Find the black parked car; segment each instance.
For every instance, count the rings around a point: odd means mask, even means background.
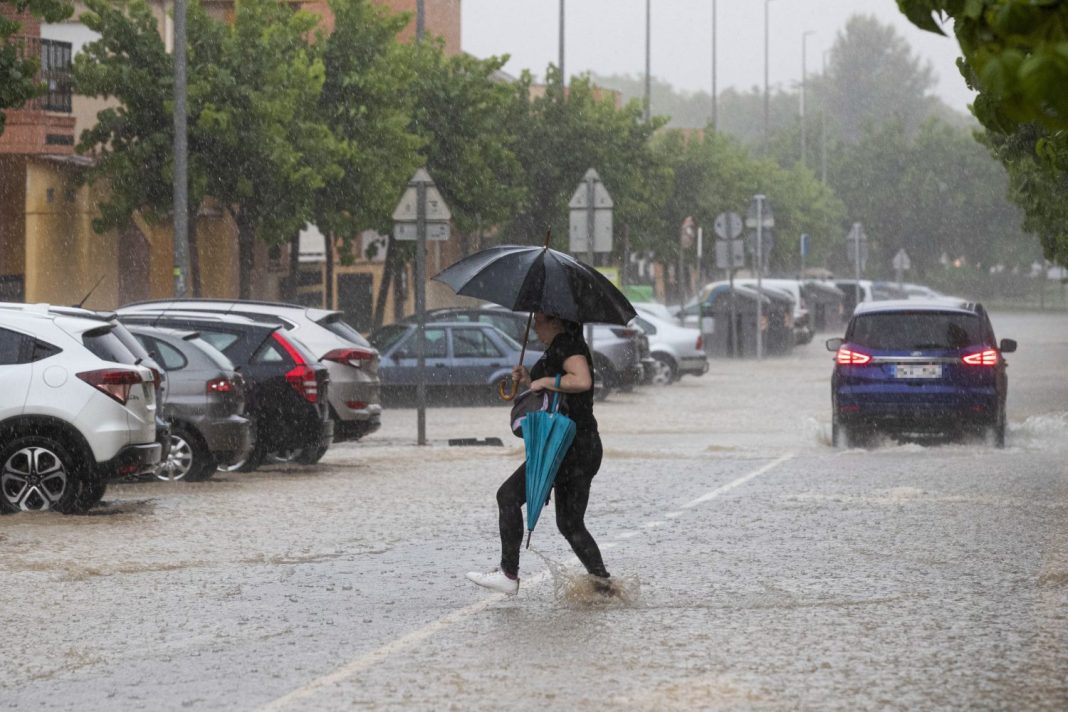
[[[243,379],[226,356],[200,337],[199,333],[133,324],[127,327],[166,371],[169,383],[168,398],[163,408],[164,416],[171,424],[171,447],[169,455],[157,471],[156,478],[168,481],[197,481],[209,479],[219,466],[245,460],[252,446],[250,420],[244,416],[245,402]]]
[[[124,323],[157,326],[198,332],[201,338],[223,353],[240,372],[246,383],[247,414],[252,421],[254,433],[252,450],[245,461],[233,464],[233,470],[250,471],[260,466],[270,452],[298,450],[320,458],[332,442],[334,426],[326,399],[329,380],[326,368],[297,341],[289,337],[279,325],[261,323],[239,316],[171,311],[162,315],[146,315],[119,310],[119,317]]]

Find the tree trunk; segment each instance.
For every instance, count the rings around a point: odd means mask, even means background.
[[[251,282],[254,259],[255,236],[251,222],[243,210],[231,211],[238,228],[239,260],[239,298],[244,300],[251,299]]]
[[[197,217],[199,210],[199,205],[193,205],[194,201],[190,201],[189,214],[188,214],[190,273],[190,277],[192,293],[194,298],[200,298],[202,295],[202,284],[199,255],[199,246],[197,236]]]
[[[300,265],[299,257],[300,255],[300,238],[298,232],[291,237],[289,245],[289,272],[283,288],[283,297],[289,301],[295,301],[297,293]]]
[[[387,239],[387,246],[383,269],[383,276],[379,288],[375,306],[373,318],[374,328],[376,329],[382,326],[384,318],[386,301],[390,289],[394,266],[397,258],[394,237],[390,236]]]

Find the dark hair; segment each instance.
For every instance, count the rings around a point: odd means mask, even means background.
[[[560,321],[563,326],[565,332],[571,335],[580,336],[582,335],[582,323],[571,321],[560,318]]]

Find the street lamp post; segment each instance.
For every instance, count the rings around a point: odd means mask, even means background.
[[[717,0],[712,0],[711,35],[711,124],[713,131],[718,130],[717,79],[716,53],[717,37],[717,29],[716,25],[717,17]]]
[[[565,0],[560,0],[559,5],[559,37],[558,62],[562,86],[566,87],[567,84],[564,66],[565,52]]]
[[[800,161],[803,168],[806,164],[807,160],[806,145],[805,101],[806,97],[806,80],[807,70],[806,66],[807,52],[807,37],[816,33],[810,30],[802,33],[802,70],[800,102]]]
[[[764,106],[763,129],[763,152],[765,156],[768,152],[769,130],[769,6],[772,0],[765,0],[764,17]]]
[[[651,0],[646,0],[646,31],[645,54],[645,86],[644,109],[644,120],[648,123],[651,119],[651,78],[650,74],[651,58]]]
[[[824,101],[821,102],[820,111],[821,151],[821,182],[826,186],[827,180],[827,148],[826,125],[826,88],[827,84],[826,69],[826,61],[829,50],[824,50],[822,57],[822,79],[825,87],[824,96]]]
[[[174,233],[173,237],[175,296],[181,298],[187,297],[190,272],[190,247],[189,242],[187,114],[186,7],[185,0],[176,0],[174,8],[174,63],[175,97],[173,121],[175,131],[173,145],[175,155],[173,185],[174,217]]]

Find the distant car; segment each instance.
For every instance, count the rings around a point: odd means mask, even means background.
[[[709,367],[707,354],[705,353],[703,339],[698,329],[682,327],[672,320],[665,320],[640,309],[635,321],[644,331],[649,341],[650,354],[656,364],[651,381],[654,385],[666,385],[687,374],[699,376],[707,372]]]
[[[202,338],[225,355],[240,371],[247,387],[245,393],[248,415],[253,422],[254,442],[251,452],[243,462],[234,463],[233,470],[254,471],[273,453],[300,451],[295,459],[304,464],[312,464],[322,458],[332,441],[335,422],[328,417],[329,374],[310,351],[286,332],[279,324],[256,321],[241,316],[200,312],[169,311],[164,314],[147,314],[134,311],[128,312],[124,308],[119,310],[119,318],[128,325],[163,326],[175,329],[198,332]]]
[[[243,300],[176,299],[139,302],[122,307],[123,313],[166,313],[171,310],[239,315],[254,321],[282,325],[288,334],[306,347],[328,370],[331,384],[328,398],[330,413],[335,425],[334,442],[357,440],[380,429],[382,408],[379,389],[380,383],[378,373],[379,355],[361,334],[344,321],[342,312],[286,303]]]
[[[660,318],[665,321],[672,322],[679,326],[677,313],[672,311],[671,307],[655,302],[632,302],[632,306],[640,313],[644,312]]]
[[[171,445],[169,454],[155,474],[158,479],[169,481],[199,481],[211,478],[219,465],[227,465],[246,458],[252,446],[250,419],[243,416],[245,408],[244,381],[227,357],[200,337],[199,333],[132,324],[129,329],[168,373],[170,386],[167,402],[163,405],[164,415],[171,425]]]
[[[1007,383],[1005,353],[1016,351],[1017,343],[1009,338],[997,341],[985,308],[975,303],[922,302],[904,300],[861,303],[847,326],[845,337],[827,340],[826,347],[836,353],[831,385],[832,415],[832,440],[836,446],[846,445],[874,431],[957,434],[969,429],[985,431],[998,448],[1005,443]]]
[[[23,309],[0,309],[0,409],[0,512],[55,510],[62,513],[84,512],[101,499],[109,480],[153,471],[161,457],[161,445],[154,440],[157,404],[153,371],[141,364],[114,334],[115,324],[50,311],[47,305],[30,305]]]
[[[520,344],[491,324],[467,322],[435,322],[426,325],[424,342],[425,382],[429,392],[438,395],[453,395],[471,389],[484,389],[487,398],[499,382],[510,380],[512,368],[519,362]],[[370,341],[381,353],[380,375],[383,389],[391,395],[409,397],[414,394],[418,383],[417,324],[401,322],[382,327],[370,335]],[[533,366],[541,356],[541,352],[527,349],[523,362],[528,368]]]
[[[802,292],[802,283],[798,280],[772,277],[761,279],[761,287],[773,289],[788,293],[793,303],[792,327],[796,344],[801,345],[809,343],[812,339],[814,332],[811,322],[809,311]],[[734,280],[735,285],[754,287],[757,283],[756,278],[742,278]]]

